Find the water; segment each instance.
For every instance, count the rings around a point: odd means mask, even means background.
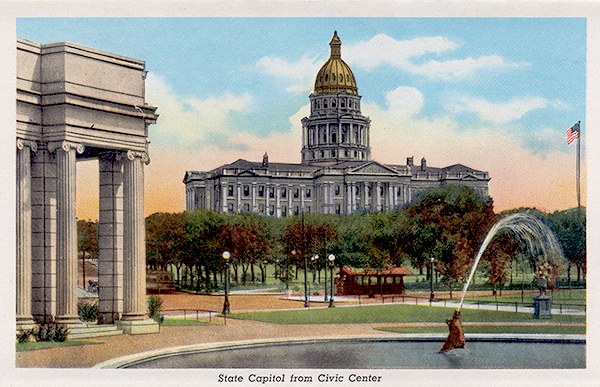
[[[505,230],[510,231],[522,241],[531,255],[537,257],[538,262],[544,261],[557,264],[564,262],[564,258],[561,246],[551,229],[539,218],[529,214],[523,213],[517,213],[506,217],[497,222],[488,233],[482,244],[474,261],[468,278],[464,286],[459,306],[457,310],[461,309],[466,292],[474,274],[480,259],[487,247],[498,233]]]
[[[563,368],[586,368],[585,343],[572,342],[468,341],[468,348],[452,350],[446,353],[439,353],[441,341],[409,341],[389,339],[355,342],[336,342],[291,344],[263,346],[196,353],[189,353],[154,359],[150,359],[126,366],[126,368],[202,368],[293,369],[297,368],[320,369],[355,369],[359,368],[410,369],[494,369],[503,368],[507,369],[526,368],[536,369]]]

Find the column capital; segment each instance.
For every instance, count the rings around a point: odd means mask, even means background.
[[[82,154],[85,148],[84,147],[81,143],[77,143],[68,141],[64,140],[66,141],[60,141],[52,142],[48,143],[48,151],[53,154],[56,150],[61,149],[66,152],[70,150],[70,149],[74,149],[78,152],[76,153]]]
[[[25,140],[17,137],[16,141],[16,145],[17,149],[22,150],[26,146],[30,148],[32,152],[37,152],[38,148],[38,146],[37,142],[29,140]]]
[[[141,158],[141,160],[144,164],[148,165],[150,163],[150,159],[148,153],[146,152],[142,152],[138,151],[128,150],[128,151],[121,153],[118,157],[118,159],[127,159],[131,161],[132,161],[136,158]]]

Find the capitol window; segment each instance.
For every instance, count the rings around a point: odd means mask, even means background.
[[[262,185],[258,187],[258,196],[260,197],[264,197],[264,185],[263,187]]]
[[[228,188],[228,195],[229,197],[233,197],[234,195],[234,189],[233,185],[229,185]]]

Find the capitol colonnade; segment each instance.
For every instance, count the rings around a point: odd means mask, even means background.
[[[76,203],[76,163],[83,160],[98,159],[99,177],[99,261],[99,324],[116,324],[126,333],[158,332],[158,325],[146,315],[144,193],[144,165],[149,162],[147,140],[148,126],[157,121],[156,107],[146,104],[144,94],[146,70],[144,62],[69,43],[38,44],[18,38],[17,43],[17,101],[16,144],[17,192],[16,313],[17,327],[27,327],[36,322],[54,321],[67,324],[75,330],[81,323],[78,316],[76,294],[78,267]]]

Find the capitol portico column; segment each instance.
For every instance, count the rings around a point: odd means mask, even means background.
[[[281,189],[280,184],[276,184],[276,194],[275,192],[276,200],[276,217],[279,218],[281,217]]]
[[[257,182],[255,181],[253,182],[252,183],[252,199],[251,197],[252,203],[252,212],[256,213],[257,211],[257,200],[256,196],[257,186]]]
[[[17,139],[16,179],[16,229],[17,233],[16,238],[17,247],[16,252],[16,320],[17,328],[33,326],[34,322],[32,318],[32,239],[31,235],[32,231],[31,206],[31,151],[36,152],[37,146],[36,142]]]
[[[347,210],[346,208],[346,213],[349,214],[352,212],[352,185],[349,183],[347,183],[346,186],[346,204]]]
[[[375,189],[376,193],[376,207],[377,211],[381,211],[382,210],[381,195],[381,186],[380,182],[377,182],[376,185]]]
[[[64,141],[59,143],[52,143],[48,145],[50,152],[56,151],[56,173],[57,179],[56,183],[57,195],[57,261],[56,265],[57,287],[57,311],[56,322],[70,324],[81,322],[77,312],[76,286],[77,282],[77,236],[76,213],[76,152],[81,154],[84,149],[83,145]]]
[[[221,202],[222,211],[223,213],[227,213],[228,209],[227,200],[227,183],[225,182],[221,182],[221,188],[222,204]]]

